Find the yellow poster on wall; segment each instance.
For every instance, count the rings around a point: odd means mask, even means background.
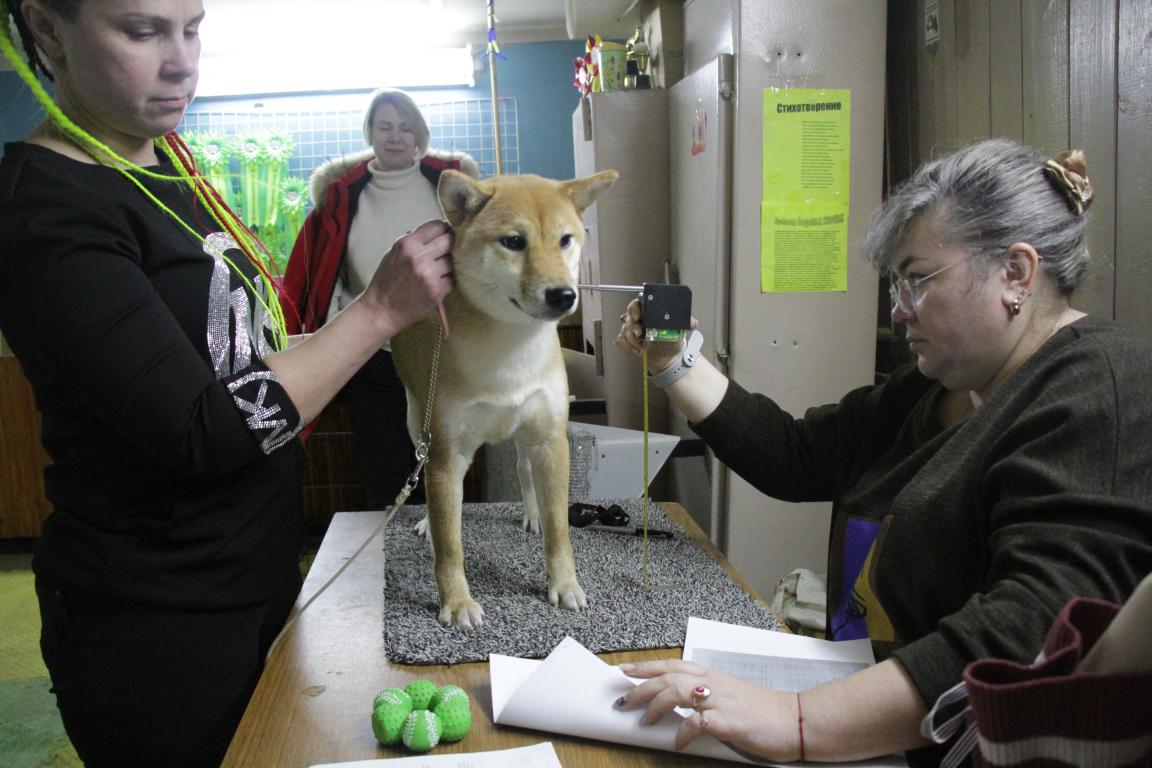
[[[761,293],[790,292],[842,292],[847,290],[847,239],[849,208],[850,128],[850,91],[845,89],[804,89],[772,88],[763,92],[763,179],[761,213]]]

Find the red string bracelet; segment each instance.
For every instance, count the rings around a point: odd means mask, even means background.
[[[800,751],[799,760],[801,761],[805,761],[805,745],[803,723],[804,719],[802,709],[800,693],[798,691],[796,695],[798,714],[799,746]]]

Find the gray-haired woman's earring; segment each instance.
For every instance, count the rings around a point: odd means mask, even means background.
[[[1011,315],[1016,316],[1020,315],[1021,309],[1021,305],[1019,301],[1015,299],[1010,303],[1009,307]]]

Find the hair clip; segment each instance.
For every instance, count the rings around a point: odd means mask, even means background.
[[[1082,150],[1076,149],[1064,152],[1046,161],[1043,169],[1045,174],[1063,196],[1076,214],[1082,215],[1092,202],[1094,195],[1094,190],[1087,176],[1086,159]]]

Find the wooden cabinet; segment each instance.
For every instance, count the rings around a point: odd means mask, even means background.
[[[16,358],[11,356],[0,356],[0,461],[0,539],[37,538],[41,525],[51,509],[44,492],[43,470],[49,460],[41,445],[40,431],[41,421],[35,405],[31,387],[25,378]]]

